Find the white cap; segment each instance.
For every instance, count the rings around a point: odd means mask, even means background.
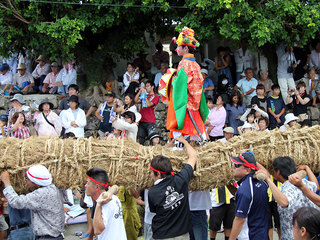
[[[200,70],[200,72],[205,74],[208,75],[208,70],[203,68]]]
[[[295,116],[294,115],[293,113],[289,113],[285,115],[285,120],[284,124],[288,124],[289,122],[298,120],[299,118]]]
[[[36,165],[31,167],[30,167],[27,172],[27,176],[31,182],[32,182],[40,186],[44,186],[43,187],[50,185],[52,182],[52,175],[51,175],[46,167],[42,165]]]
[[[234,133],[234,129],[231,127],[225,127],[223,130],[223,132],[228,133]]]

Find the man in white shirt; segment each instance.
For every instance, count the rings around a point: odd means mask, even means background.
[[[36,67],[32,73],[33,78],[34,76],[35,81],[35,85],[39,87],[39,86],[43,85],[43,82],[46,76],[50,71],[50,64],[46,63],[45,57],[42,55],[40,55],[36,60],[37,64],[38,63]]]
[[[6,63],[5,63],[0,66],[0,89],[2,89],[4,91],[8,90],[10,87],[12,83],[13,79],[13,75],[11,71],[9,71],[10,69],[9,65]]]
[[[88,180],[85,186],[87,196],[91,196],[93,199],[97,199],[97,203],[93,220],[93,227],[95,235],[98,235],[98,240],[127,240],[126,233],[124,225],[123,218],[121,203],[117,196],[113,195],[108,199],[105,198],[106,190],[105,190],[108,186],[108,176],[106,171],[102,169],[98,168],[93,168],[87,171]]]
[[[309,64],[310,68],[320,69],[320,41],[318,41],[315,46],[315,49],[311,51],[310,59],[310,63]]]
[[[295,90],[295,83],[293,77],[293,71],[297,66],[295,56],[293,52],[293,48],[288,46],[284,43],[283,43],[278,47],[277,51],[278,61],[277,75],[278,79],[278,83],[280,87],[281,94],[284,101],[285,103],[288,94],[288,90]]]
[[[238,82],[241,78],[241,73],[244,72],[245,69],[249,68],[253,68],[254,54],[253,56],[252,52],[247,49],[247,42],[248,42],[246,38],[242,38],[244,39],[241,39],[241,48],[235,51],[234,54],[236,65],[236,82]]]

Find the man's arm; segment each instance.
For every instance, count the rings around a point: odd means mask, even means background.
[[[100,120],[101,120],[103,119],[102,115],[101,117],[99,113],[102,106],[102,104],[100,104],[95,113],[95,116]]]
[[[245,218],[240,218],[242,217],[235,216],[232,226],[231,232],[230,235],[229,240],[236,240],[242,229],[244,222],[245,222]]]
[[[246,91],[245,95],[249,95],[256,90],[254,89],[256,88],[252,88],[247,92]]]
[[[140,103],[141,102],[140,97],[139,99],[142,89],[142,87],[136,95],[134,100],[135,102],[136,103]]]
[[[195,163],[196,165],[197,157],[197,153],[193,147],[189,144],[185,138],[182,135],[178,138],[177,139],[178,141],[184,144],[189,158],[188,157],[188,161],[187,163],[191,165],[194,170]]]
[[[88,110],[86,114],[86,118],[88,118],[92,113],[94,111],[94,107],[92,105]]]
[[[299,167],[298,165],[297,172],[303,170],[305,170],[307,174],[308,178],[308,180],[316,184],[317,188],[316,192],[317,191],[319,190],[319,185],[318,181],[316,177],[310,168],[306,165],[300,165]]]

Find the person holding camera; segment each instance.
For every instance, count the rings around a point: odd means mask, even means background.
[[[297,117],[299,118],[298,122],[301,122],[307,119],[308,119],[307,111],[307,107],[309,102],[311,98],[310,97],[306,92],[306,86],[305,82],[301,81],[299,81],[297,85],[297,89],[291,89],[287,92],[290,93],[287,95],[286,102],[288,104],[293,103],[293,114]]]
[[[297,65],[295,56],[293,52],[293,48],[288,45],[289,44],[282,43],[277,50],[278,62],[277,75],[281,93],[282,97],[285,103],[288,94],[288,90],[291,89],[295,89],[295,84],[293,76],[294,69],[298,66]]]

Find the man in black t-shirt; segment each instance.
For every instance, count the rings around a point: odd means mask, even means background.
[[[299,118],[298,122],[302,122],[307,119],[308,119],[307,112],[307,108],[309,104],[311,98],[310,97],[306,92],[306,86],[305,82],[301,81],[299,81],[296,87],[298,89],[294,90],[294,95],[291,96],[291,95],[293,91],[290,91],[289,89],[289,93],[286,99],[287,104],[293,103],[293,113],[296,117],[300,117]]]
[[[154,181],[154,185],[150,190],[148,196],[150,211],[156,213],[152,221],[152,225],[153,239],[171,239],[184,240],[189,239],[189,232],[192,228],[192,225],[188,199],[188,185],[193,175],[193,171],[197,158],[196,152],[186,140],[181,135],[177,140],[185,145],[188,156],[188,162],[181,171],[174,175],[170,160],[162,155],[159,155],[153,158],[151,164],[151,177]]]

